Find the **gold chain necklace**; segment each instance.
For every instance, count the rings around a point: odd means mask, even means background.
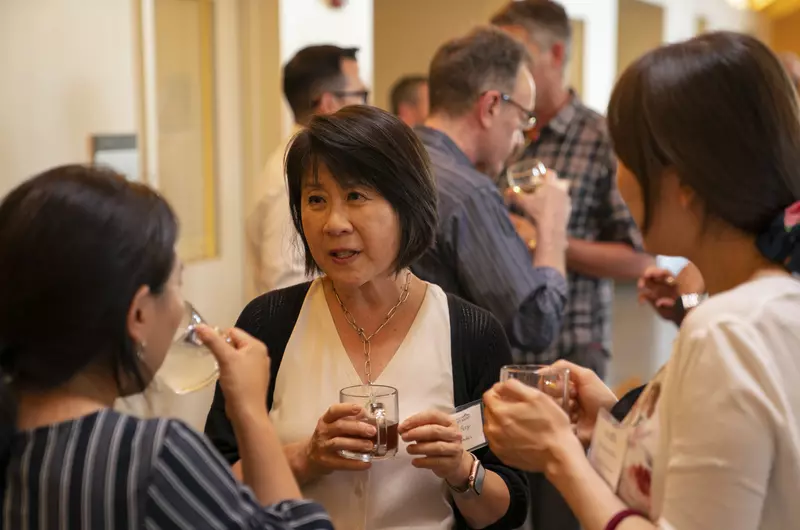
[[[365,373],[368,385],[372,385],[371,370],[371,341],[389,322],[394,316],[401,305],[408,299],[412,275],[409,270],[398,301],[388,312],[382,324],[371,334],[367,336],[364,329],[357,324],[353,316],[346,307],[340,298],[332,282],[333,293],[343,312],[347,322],[357,333],[362,343],[365,357]]]

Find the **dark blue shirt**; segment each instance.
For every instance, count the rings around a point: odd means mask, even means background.
[[[542,352],[558,337],[567,297],[567,281],[557,270],[547,267],[535,267],[527,247],[515,231],[502,198],[494,182],[476,169],[467,157],[445,133],[426,127],[418,127],[416,131],[430,156],[437,184],[439,204],[439,222],[436,244],[414,265],[413,270],[420,278],[438,285],[443,289],[492,312],[502,323],[513,347],[525,351]]]

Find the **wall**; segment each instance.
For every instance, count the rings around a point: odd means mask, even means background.
[[[374,103],[381,108],[389,108],[389,92],[393,83],[402,75],[417,74],[427,75],[430,61],[438,48],[447,40],[466,33],[477,25],[487,24],[491,17],[506,4],[508,0],[439,0],[435,2],[424,0],[406,0],[402,2],[384,1],[376,3],[374,12],[375,36],[375,66]],[[584,93],[583,73],[584,63],[582,54],[575,54],[568,73],[580,94]],[[584,46],[585,27],[582,21],[573,21],[573,29],[575,49],[580,51]],[[413,38],[409,38],[409,26],[415,27]]]
[[[773,21],[772,26],[772,38],[771,42],[774,48],[778,51],[789,51],[800,54],[800,11]]]
[[[0,69],[3,73],[3,81],[0,85],[0,170],[0,196],[34,173],[59,164],[89,161],[87,138],[92,133],[134,133],[137,127],[136,115],[131,3],[126,0],[0,0]]]
[[[664,41],[664,8],[639,0],[619,0],[618,24],[617,69],[618,76],[634,61],[644,53],[660,46]]]
[[[413,0],[393,1],[379,0],[374,9],[375,65],[374,104],[389,109],[389,92],[392,84],[401,76],[411,74],[427,74],[430,61],[440,45],[449,39],[465,33],[475,26],[488,23],[491,16],[505,4],[506,0]]]

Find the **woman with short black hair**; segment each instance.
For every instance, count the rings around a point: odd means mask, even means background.
[[[144,529],[332,529],[323,508],[302,499],[269,420],[262,407],[268,381],[269,362],[263,344],[238,329],[229,331],[230,345],[207,327],[198,328],[198,334],[218,359],[221,383],[229,395],[228,409],[243,447],[245,476],[252,490],[238,482],[204,437],[179,421],[166,419],[141,420],[112,411],[115,399],[143,391],[164,360],[181,320],[185,305],[180,292],[182,267],[174,252],[178,233],[177,219],[164,199],[144,185],[131,183],[110,170],[74,165],[51,169],[21,184],[0,202],[0,495],[3,500],[0,527],[8,529]]]
[[[338,528],[515,528],[522,525],[527,513],[527,488],[523,474],[500,463],[486,447],[467,452],[452,414],[456,407],[479,401],[483,392],[498,380],[501,365],[512,363],[509,346],[501,326],[490,314],[416,278],[408,268],[432,244],[437,224],[436,193],[425,150],[412,131],[395,117],[374,107],[350,106],[330,116],[316,116],[294,140],[287,153],[286,166],[292,216],[303,243],[308,271],[324,273],[317,281],[266,294],[248,304],[237,324],[267,344],[272,361],[272,390],[266,403],[305,496],[323,503]],[[401,438],[396,458],[370,463],[342,458],[339,451],[368,452],[373,448],[367,423],[354,420],[352,406],[338,404],[340,388],[371,383],[398,388]],[[225,413],[227,395],[218,388],[205,431],[234,468],[241,455]]]

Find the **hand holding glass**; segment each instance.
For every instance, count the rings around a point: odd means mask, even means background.
[[[399,438],[398,431],[399,416],[398,391],[394,387],[375,385],[357,385],[341,389],[340,394],[340,403],[354,403],[364,407],[365,415],[357,420],[372,424],[376,429],[376,434],[370,439],[373,443],[373,450],[368,453],[357,453],[343,449],[340,453],[343,457],[364,462],[387,459],[396,456]]]
[[[208,325],[190,303],[186,302],[182,319],[175,336],[173,343],[155,377],[175,393],[180,395],[189,393],[199,390],[215,380],[219,373],[218,365],[214,356],[203,344],[197,335],[196,330],[199,325]]]
[[[552,397],[568,413],[569,401],[570,373],[569,369],[559,370],[555,370],[551,367],[546,365],[508,365],[501,368],[500,378],[500,382],[505,382],[511,379],[515,379],[529,386],[536,388]]]

